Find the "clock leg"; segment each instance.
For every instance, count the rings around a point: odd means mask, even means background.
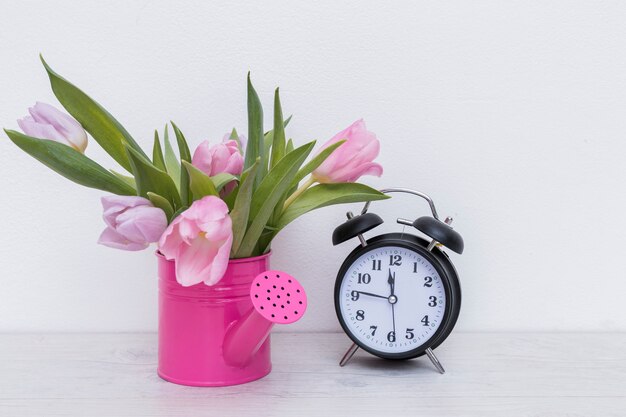
[[[434,366],[435,366],[440,373],[444,375],[445,371],[443,367],[435,355],[432,349],[428,348],[427,350],[426,348],[426,353],[429,358]]]
[[[342,367],[346,365],[350,360],[358,349],[359,348],[357,344],[353,343],[344,355],[339,364]]]

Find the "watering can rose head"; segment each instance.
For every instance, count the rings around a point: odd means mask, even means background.
[[[188,209],[175,218],[163,234],[159,242],[159,249],[166,259],[175,261],[177,281],[184,286],[190,286],[202,282],[208,285],[214,285],[222,278],[228,265],[230,252],[233,240],[231,219],[228,213],[228,207],[221,199],[215,196],[206,196],[201,199],[194,201]]]
[[[153,206],[150,201],[142,197],[134,196],[114,196],[105,196],[101,199],[104,212],[103,217],[107,227],[100,236],[98,243],[114,248],[132,251],[136,251],[146,249],[150,243],[157,242],[167,226],[167,217],[162,210]]]
[[[341,140],[345,140],[318,168],[314,170],[312,176],[314,180],[320,183],[331,183],[354,182],[364,175],[382,176],[383,169],[381,165],[372,161],[378,156],[380,144],[375,134],[367,130],[364,122],[361,118],[344,130],[338,133],[321,148],[320,152]]]
[[[24,133],[33,137],[51,140],[65,144],[84,154],[88,142],[86,132],[78,122],[70,116],[62,112],[51,105],[41,102],[37,102],[34,106],[28,109],[30,115],[18,120],[18,124]]]

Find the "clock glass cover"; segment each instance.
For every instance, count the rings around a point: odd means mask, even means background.
[[[408,248],[397,246],[383,246],[374,248],[362,254],[347,268],[340,286],[339,301],[340,315],[346,329],[366,350],[388,354],[399,354],[414,350],[428,342],[436,333],[443,321],[446,308],[446,292],[439,273],[432,263],[419,253]]]

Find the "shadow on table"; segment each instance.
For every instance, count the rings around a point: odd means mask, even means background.
[[[430,362],[427,357],[423,357],[407,360],[390,360],[373,357],[362,356],[362,357],[354,356],[346,366],[345,364],[345,368],[354,367],[360,367],[361,369],[376,370],[382,370],[402,372],[413,372],[424,369],[433,370]]]

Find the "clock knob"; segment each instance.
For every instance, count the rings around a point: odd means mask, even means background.
[[[336,228],[333,233],[332,238],[333,245],[337,245],[364,233],[382,224],[383,220],[381,217],[373,213],[366,213],[351,218]]]
[[[464,241],[460,234],[454,230],[451,226],[432,217],[425,216],[419,218],[413,222],[413,226],[417,229],[449,249],[457,253],[462,254],[464,249]]]

